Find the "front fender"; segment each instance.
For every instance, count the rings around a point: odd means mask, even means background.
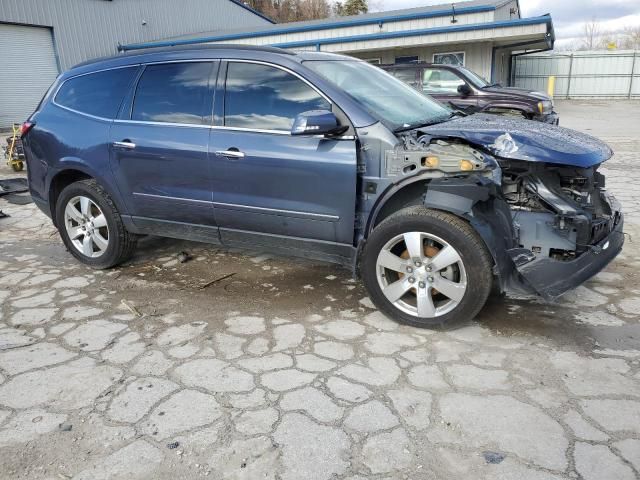
[[[474,175],[463,178],[447,178],[434,180],[429,183],[423,201],[425,207],[449,212],[468,221],[482,239],[494,261],[494,274],[498,279],[500,291],[504,291],[508,284],[512,289],[521,282],[512,281],[517,274],[508,250],[515,246],[515,234],[510,209],[499,193],[495,183],[485,177]]]

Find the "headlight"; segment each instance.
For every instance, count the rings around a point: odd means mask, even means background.
[[[538,110],[540,114],[544,114],[549,113],[553,110],[553,102],[551,101],[542,101],[538,103]]]

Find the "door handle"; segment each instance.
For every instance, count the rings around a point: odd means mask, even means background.
[[[126,140],[124,141],[119,141],[113,142],[113,146],[115,147],[129,149],[134,149],[136,148],[136,144],[132,142]]]
[[[220,156],[235,159],[241,159],[245,158],[245,153],[239,151],[239,150],[235,149],[231,149],[229,150],[221,151],[217,151],[214,153],[218,156]]]

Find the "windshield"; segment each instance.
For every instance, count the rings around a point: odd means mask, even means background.
[[[407,85],[381,69],[362,61],[343,61],[323,60],[321,61],[306,61],[305,65],[339,87],[354,98],[374,117],[393,130],[400,130],[413,128],[443,121],[449,118],[452,114],[451,110]]]
[[[470,79],[475,86],[479,88],[483,88],[487,86],[489,86],[489,82],[488,82],[483,78],[479,75],[472,71],[466,68],[461,68],[469,79]]]

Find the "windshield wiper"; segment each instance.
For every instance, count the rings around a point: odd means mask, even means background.
[[[501,87],[501,84],[499,83],[491,83],[493,84],[488,84],[480,88],[482,88],[483,89],[495,87]]]

